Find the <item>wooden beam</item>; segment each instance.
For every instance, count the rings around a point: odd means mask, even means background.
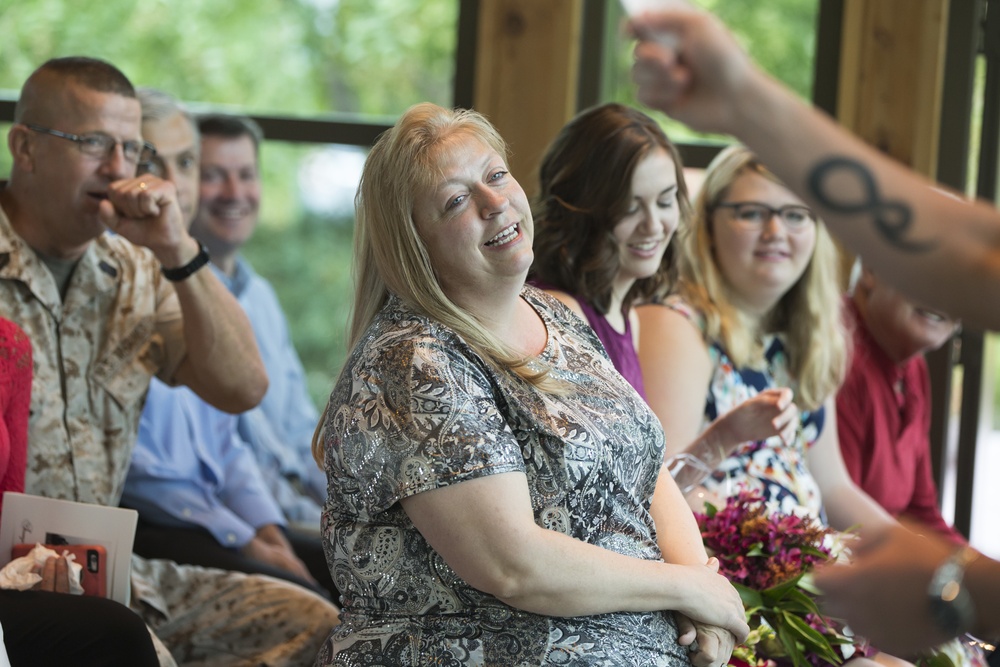
[[[576,112],[583,6],[583,0],[480,0],[474,99],[474,107],[491,120],[512,148],[511,171],[530,197],[534,193],[538,162],[551,139]]]
[[[836,115],[839,122],[876,148],[929,177],[935,178],[938,153],[949,0],[844,0]],[[841,270],[845,288],[856,256],[838,244],[841,252]]]
[[[837,116],[839,121],[871,144],[932,179],[936,171],[947,26],[948,0],[846,0]]]
[[[837,111],[838,120],[869,144],[932,179],[937,179],[950,13],[962,20],[964,12],[952,11],[950,0],[844,0],[843,31]],[[978,421],[980,389],[982,385],[983,341],[981,333],[965,331],[961,342],[963,377],[955,514],[955,527],[968,537],[970,524],[973,467]],[[933,395],[932,455],[939,473],[946,454],[949,429],[953,357],[951,344],[929,358],[934,380]],[[953,63],[965,76],[972,60],[967,53],[962,63]],[[969,9],[963,21],[973,27],[979,14]],[[967,159],[964,150],[957,153],[949,146],[951,162]],[[964,36],[970,27],[955,25],[953,38]],[[942,174],[945,181],[964,181],[963,174]],[[967,122],[962,121],[960,131],[967,133]],[[966,35],[965,49],[974,49]],[[943,487],[941,474],[937,474],[939,489]],[[845,263],[854,259],[845,253]],[[968,136],[961,138],[967,148]],[[948,93],[954,96],[954,84]]]

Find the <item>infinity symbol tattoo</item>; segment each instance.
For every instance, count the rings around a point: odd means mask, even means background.
[[[876,183],[870,171],[861,163],[850,158],[836,157],[821,162],[810,173],[808,181],[809,189],[822,207],[838,213],[849,214],[870,214],[877,229],[883,238],[899,249],[911,252],[925,252],[931,250],[935,244],[929,241],[916,241],[905,239],[906,235],[913,222],[912,212],[909,206],[900,201],[882,200]],[[833,193],[827,193],[826,181],[843,172],[855,179],[865,195],[861,200],[855,202],[838,199]]]

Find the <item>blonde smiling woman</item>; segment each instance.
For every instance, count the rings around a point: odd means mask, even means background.
[[[656,418],[615,369],[589,327],[558,301],[524,282],[532,259],[532,216],[524,192],[508,171],[504,142],[481,115],[423,104],[411,108],[375,145],[365,165],[357,205],[355,312],[351,330],[352,352],[335,385],[313,448],[328,474],[330,495],[324,514],[324,541],[343,604],[341,620],[321,652],[318,664],[591,665],[721,665],[748,630],[739,596],[706,556],[693,517],[669,476],[660,475],[664,439]]]

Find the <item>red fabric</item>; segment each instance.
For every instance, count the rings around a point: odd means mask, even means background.
[[[926,525],[957,543],[965,543],[964,537],[945,522],[940,512],[930,457],[930,391],[929,376],[924,358],[918,355],[897,366],[883,351],[868,332],[854,304],[848,300],[846,305],[848,320],[854,323],[854,349],[849,373],[837,396],[837,412],[839,439],[843,457],[852,478],[860,487],[894,516],[906,516]],[[896,391],[896,386],[902,386],[903,392]]]
[[[0,413],[2,417],[0,424],[0,507],[2,507],[2,492],[7,491],[23,492],[25,478],[28,422],[31,389],[32,367],[31,344],[25,333],[17,325],[0,317]]]

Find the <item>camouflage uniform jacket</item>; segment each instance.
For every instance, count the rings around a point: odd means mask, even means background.
[[[185,352],[180,307],[172,286],[160,275],[159,264],[148,250],[137,248],[121,237],[105,234],[92,242],[74,270],[64,303],[51,273],[35,252],[13,230],[5,215],[0,210],[0,315],[17,322],[33,342],[34,362],[26,486],[27,493],[105,505],[117,505],[122,490],[149,381],[154,374],[169,382]]]
[[[119,502],[136,438],[145,396],[153,374],[169,384],[186,353],[179,302],[172,286],[163,277],[152,253],[108,233],[94,239],[76,266],[63,302],[49,269],[12,227],[0,207],[0,315],[18,323],[32,341],[34,360],[26,483],[26,493],[112,506]],[[155,632],[154,642],[162,666],[244,667],[261,665],[288,667],[310,664],[327,632],[337,623],[337,610],[322,598],[293,584],[270,578],[176,564],[166,560],[148,560],[132,555],[132,607]]]

